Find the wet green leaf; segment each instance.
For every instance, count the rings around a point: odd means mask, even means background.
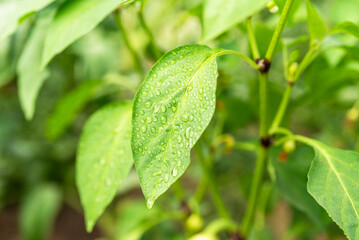
[[[318,141],[308,138],[300,137],[301,140],[314,148],[316,155],[312,163],[308,176],[308,191],[316,200],[320,205],[326,209],[330,216],[344,231],[348,237],[348,238],[353,240],[359,238],[359,185],[358,181],[359,171],[359,155],[357,152],[332,148]]]
[[[67,1],[59,8],[47,34],[45,41],[45,43],[41,66],[43,67],[47,65],[50,60],[57,54],[61,52],[73,42],[81,37],[90,31],[95,27],[107,16],[113,11],[122,3],[123,3],[129,0],[77,0],[75,1]]]
[[[0,25],[0,40],[4,39],[15,31],[18,24],[23,16],[31,12],[40,10],[55,0],[30,0],[32,1],[24,0],[4,0],[0,2],[0,14],[1,18]]]
[[[28,40],[20,57],[17,69],[19,85],[18,91],[21,105],[27,120],[31,120],[34,114],[35,109],[35,105],[38,93],[44,82],[48,77],[50,73],[47,69],[40,70],[41,54],[43,48],[44,38],[48,25],[52,19],[53,15],[53,12],[49,12],[42,15],[37,21],[36,25],[33,30]]]
[[[268,1],[269,0],[220,0],[222,1],[214,0],[206,0],[203,7],[203,15],[202,24],[203,28],[202,37],[202,41],[207,41],[212,39],[223,33],[233,27],[240,22],[245,20],[245,18],[251,16],[259,11],[265,7]]]
[[[311,0],[306,0],[307,14],[307,18],[309,30],[309,33],[312,41],[320,40],[324,38],[326,34],[326,26],[325,24],[318,14],[315,9],[312,5],[310,1]]]
[[[351,22],[348,21],[346,22],[341,23],[334,27],[331,31],[331,33],[344,33],[349,34],[359,39],[359,26]]]
[[[77,154],[76,171],[76,182],[79,190],[81,202],[83,206],[85,213],[87,231],[92,231],[95,223],[99,217],[114,198],[121,183],[125,178],[129,172],[133,164],[130,138],[131,134],[131,120],[132,104],[129,102],[124,103],[112,104],[101,109],[91,116],[84,128],[79,145]]]
[[[132,147],[136,168],[138,172],[143,193],[147,201],[147,206],[151,208],[155,200],[164,192],[183,174],[190,161],[190,151],[209,123],[213,115],[215,107],[215,97],[217,73],[217,65],[215,57],[222,50],[214,50],[202,45],[190,45],[177,48],[167,53],[155,64],[138,90],[134,101],[132,127]]]

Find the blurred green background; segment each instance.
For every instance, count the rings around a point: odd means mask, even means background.
[[[46,236],[50,239],[131,239],[187,239],[190,233],[210,225],[218,217],[210,197],[205,189],[202,200],[197,204],[202,216],[197,218],[178,219],[174,213],[185,212],[196,194],[203,177],[196,155],[192,155],[192,163],[180,181],[185,191],[180,197],[172,188],[160,198],[154,209],[147,211],[134,168],[119,190],[116,199],[101,218],[92,234],[85,233],[84,221],[74,178],[77,143],[86,119],[95,111],[106,104],[115,101],[132,100],[139,85],[150,68],[162,54],[180,45],[200,43],[202,27],[202,0],[149,0],[128,3],[102,21],[94,30],[72,44],[50,62],[49,73],[36,101],[36,110],[32,120],[26,121],[19,101],[18,66],[20,56],[41,12],[31,14],[22,21],[15,33],[0,41],[0,240],[41,239]],[[200,142],[208,147],[207,158],[212,158],[215,177],[222,196],[234,220],[239,221],[244,213],[249,186],[254,167],[255,155],[251,146],[255,145],[258,129],[258,87],[257,74],[236,57],[226,56],[218,59],[219,71],[216,114]],[[289,110],[284,124],[297,133],[314,137],[332,146],[359,151],[358,134],[358,112],[359,44],[353,37],[340,35],[327,37],[323,46],[341,46],[320,53],[295,87]],[[306,191],[306,175],[313,157],[312,149],[298,145],[296,149],[288,158],[280,154],[281,148],[273,148],[267,185],[268,193],[260,197],[263,202],[250,239],[346,239],[340,230]],[[287,49],[291,63],[300,61],[308,49],[309,43],[305,6],[299,1],[283,34],[282,42],[277,51],[270,76],[270,89],[269,118],[274,116],[286,83],[283,73],[283,49]],[[359,24],[359,5],[357,0],[326,1],[311,1],[329,28],[343,21],[350,21]],[[250,51],[244,23],[240,23],[213,40],[203,43],[211,47],[220,47],[237,50],[248,55]],[[252,19],[261,53],[266,50],[279,15],[271,13],[265,8]],[[246,151],[239,142],[245,141],[249,146]],[[219,239],[228,239],[227,234],[221,233]],[[58,2],[48,7],[57,7],[62,1]],[[278,0],[277,4],[281,6],[284,1]]]

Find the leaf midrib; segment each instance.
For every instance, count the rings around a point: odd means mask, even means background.
[[[210,56],[201,64],[193,75],[191,79],[187,84],[185,92],[182,97],[180,103],[178,107],[178,111],[175,114],[173,121],[169,125],[171,128],[171,130],[169,138],[168,143],[164,152],[163,151],[164,154],[162,159],[161,170],[161,174],[163,169],[164,163],[168,153],[168,149],[171,143],[171,139],[173,135],[173,123],[177,120],[178,116],[179,111],[180,113],[180,108],[185,100],[184,99],[185,95],[186,97],[188,93],[188,88],[191,84],[197,75],[206,64],[211,60],[219,54],[215,52]],[[151,197],[149,198],[152,198],[154,191],[153,189],[151,192]]]
[[[321,146],[315,143],[312,143],[312,145],[318,149],[318,150],[328,162],[329,166],[332,170],[336,176],[340,184],[349,200],[350,203],[354,211],[356,217],[359,221],[359,215],[356,209],[353,201],[346,187],[345,186],[343,181],[340,176],[335,167],[331,161],[331,158]]]

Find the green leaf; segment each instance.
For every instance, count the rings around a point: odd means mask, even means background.
[[[359,186],[358,182],[359,170],[359,153],[351,151],[332,148],[318,141],[304,137],[298,136],[296,139],[305,143],[314,148],[316,155],[312,163],[308,176],[308,191],[316,200],[320,205],[326,209],[330,216],[344,231],[349,239],[359,239]]]
[[[214,0],[206,0],[204,4],[203,11],[202,25],[203,27],[202,37],[202,41],[207,41],[212,39],[223,33],[242,21],[247,17],[251,16],[258,12],[266,6],[268,0],[220,0],[222,1]]]
[[[71,124],[76,115],[85,105],[89,101],[93,95],[94,91],[101,85],[101,81],[94,81],[84,81],[77,87],[60,99],[54,111],[47,121],[46,130],[46,134],[48,139],[54,140],[60,137],[66,130]]]
[[[113,199],[121,183],[125,178],[129,172],[133,164],[130,138],[131,134],[131,122],[132,104],[129,102],[109,105],[101,109],[91,116],[84,128],[79,145],[77,154],[76,171],[76,182],[79,190],[81,202],[85,212],[86,224],[87,231],[91,232],[96,221]]]
[[[311,3],[310,0],[306,0],[307,14],[307,18],[309,30],[309,33],[312,41],[320,40],[324,38],[326,35],[326,26],[325,24],[320,17]]]
[[[331,33],[345,33],[353,36],[359,39],[359,26],[353,23],[348,21],[349,22],[344,22],[337,25],[331,30]]]
[[[40,89],[44,82],[49,76],[50,72],[46,69],[40,71],[41,54],[43,47],[43,39],[45,35],[47,27],[53,17],[53,12],[49,12],[42,15],[38,20],[28,40],[27,41],[18,63],[17,69],[19,85],[18,91],[21,105],[27,120],[31,120],[34,114],[35,108],[36,99]]]
[[[217,71],[217,65],[215,57],[220,54],[222,50],[214,50],[202,45],[189,45],[177,48],[164,55],[153,67],[138,90],[134,101],[132,127],[132,148],[135,164],[139,175],[141,187],[147,202],[148,209],[152,207],[155,200],[164,192],[183,174],[190,161],[190,151],[209,123],[214,112]]]
[[[73,42],[92,30],[95,27],[107,16],[113,11],[122,3],[123,3],[129,0],[81,0],[71,1],[71,0],[65,2],[58,10],[47,34],[45,43],[41,66],[45,67],[54,56],[62,51]]]
[[[318,226],[323,227],[323,218],[326,214],[324,210],[320,207],[313,197],[307,192],[307,174],[312,160],[314,156],[313,150],[307,146],[298,146],[294,152],[289,155],[287,160],[284,162],[279,161],[278,158],[282,147],[272,148],[270,152],[270,159],[275,171],[275,182],[279,190],[288,201],[294,206],[308,215]]]
[[[21,233],[24,239],[29,240],[43,240],[47,239],[56,216],[58,212],[61,205],[61,194],[59,190],[56,186],[49,184],[43,184],[38,186],[30,192],[23,202],[21,207],[20,218],[20,223]]]
[[[4,0],[0,2],[0,14],[1,18],[0,25],[0,41],[8,36],[14,32],[16,28],[22,17],[33,11],[37,11],[45,7],[55,0],[30,0],[32,1],[24,0]]]

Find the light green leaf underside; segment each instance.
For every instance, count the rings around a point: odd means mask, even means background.
[[[334,27],[331,31],[331,33],[344,33],[349,34],[359,39],[359,26],[351,22],[343,22]]]
[[[214,112],[217,71],[217,66],[215,57],[222,50],[213,50],[203,45],[189,45],[177,48],[167,53],[155,64],[138,90],[134,101],[132,127],[132,149],[135,163],[143,193],[147,201],[147,206],[151,208],[155,200],[164,192],[183,174],[190,161],[190,151],[209,123]]]
[[[349,239],[359,239],[359,157],[359,153],[352,151],[337,149],[329,147],[318,141],[309,139],[307,143],[315,149],[316,154],[308,174],[308,192],[314,197],[318,203],[326,209],[331,217],[345,232]]]
[[[30,12],[37,11],[45,7],[49,4],[55,0],[30,0],[32,1],[26,0],[4,0],[0,2],[0,41],[5,38],[11,34],[15,31],[20,19],[25,15]]]
[[[103,82],[99,81],[90,80],[83,82],[74,89],[62,97],[57,104],[53,112],[50,116],[47,121],[46,130],[46,134],[48,139],[54,140],[60,137],[66,130],[71,124],[76,115],[85,105],[92,98],[93,94],[101,84]]]
[[[18,91],[21,105],[27,120],[31,120],[34,114],[35,109],[35,105],[38,93],[44,82],[48,77],[50,73],[47,69],[40,70],[41,57],[41,53],[43,48],[43,39],[45,35],[47,27],[51,20],[53,16],[53,12],[47,12],[46,14],[42,14],[38,19],[36,24],[28,40],[20,57],[17,69],[19,85]]]
[[[21,206],[20,217],[20,227],[21,231],[22,239],[31,240],[43,240],[48,239],[51,229],[57,214],[61,206],[61,193],[59,189],[54,185],[50,184],[41,184],[31,190],[27,197],[25,199]]]
[[[202,27],[203,25],[202,36],[202,41],[207,41],[212,39],[218,36],[233,27],[237,24],[242,21],[247,17],[251,16],[258,12],[266,6],[268,0],[206,0],[204,3],[203,10]]]
[[[309,32],[310,36],[312,41],[319,40],[323,39],[326,35],[326,26],[325,24],[318,14],[315,9],[312,5],[310,1],[311,0],[306,0],[307,13],[307,17]]]
[[[128,174],[133,164],[130,136],[131,136],[131,122],[132,104],[129,102],[124,103],[112,104],[101,109],[91,116],[84,128],[79,145],[77,154],[76,171],[76,182],[79,190],[81,202],[85,212],[86,225],[87,231],[91,231],[98,218],[114,198],[121,183]]]
[[[58,10],[48,32],[46,37],[41,66],[45,67],[54,56],[62,51],[73,42],[90,31],[95,27],[108,15],[113,11],[122,3],[123,3],[129,0],[77,0],[75,1],[66,1]]]

